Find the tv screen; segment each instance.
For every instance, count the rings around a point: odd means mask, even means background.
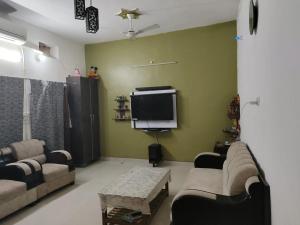
[[[173,120],[174,118],[173,107],[173,98],[172,94],[167,93],[169,94],[157,94],[139,95],[135,95],[131,96],[131,101],[132,119],[135,120]]]

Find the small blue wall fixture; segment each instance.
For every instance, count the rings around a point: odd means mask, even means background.
[[[233,38],[237,41],[239,41],[243,40],[243,36],[241,35],[237,35]]]

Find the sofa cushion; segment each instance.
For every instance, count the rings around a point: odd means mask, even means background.
[[[46,155],[44,154],[43,154],[33,157],[27,159],[30,159],[35,160],[39,162],[40,164],[44,164],[47,160]]]
[[[68,174],[69,173],[69,169],[68,165],[56,164],[50,163],[46,163],[42,165],[42,169],[44,178],[46,182],[48,182],[56,179],[62,176],[64,176]]]
[[[238,154],[241,152],[246,151],[248,152],[246,144],[242,142],[238,141],[233,143],[232,143],[229,148],[227,153],[226,158],[227,160],[231,160],[233,158]]]
[[[13,151],[14,155],[17,160],[21,160],[31,158],[35,159],[38,158],[45,158],[44,153],[44,143],[45,142],[34,139],[30,140],[28,140],[14,143],[9,146],[13,149]],[[44,162],[45,161],[41,162],[44,163]]]
[[[8,201],[22,194],[26,193],[27,188],[25,183],[17,181],[9,180],[0,180],[0,202],[3,202]]]
[[[189,173],[187,178],[183,186],[184,191],[185,190],[196,190],[217,194],[222,194],[222,170],[217,169],[197,168],[193,168]]]
[[[242,147],[234,153],[234,156],[231,151],[231,153],[230,157],[225,160],[223,167],[223,194],[228,196],[237,195],[241,193],[246,190],[245,186],[246,182],[250,177],[258,175],[258,170],[248,150],[246,150]]]
[[[8,147],[0,149],[1,155],[4,156],[11,154],[12,154],[12,152],[11,148]]]

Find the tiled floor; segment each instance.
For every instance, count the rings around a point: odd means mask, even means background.
[[[135,166],[150,166],[146,160],[124,159],[110,158],[93,164],[86,168],[77,169],[76,174],[76,184],[63,189],[52,194],[43,199],[37,204],[26,208],[12,215],[0,222],[0,224],[7,225],[17,224],[18,225],[101,225],[101,214],[98,196],[97,195],[98,190],[112,180]],[[170,209],[170,205],[173,198],[180,188],[185,179],[186,174],[192,167],[192,163],[166,162],[161,166],[171,168],[172,179],[170,186],[170,197],[165,200],[159,211],[154,218],[151,225],[169,225]]]

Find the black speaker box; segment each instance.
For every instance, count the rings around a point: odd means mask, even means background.
[[[149,156],[149,163],[152,163],[154,168],[155,167],[158,166],[158,165],[162,159],[162,146],[159,144],[152,144],[148,146]]]

